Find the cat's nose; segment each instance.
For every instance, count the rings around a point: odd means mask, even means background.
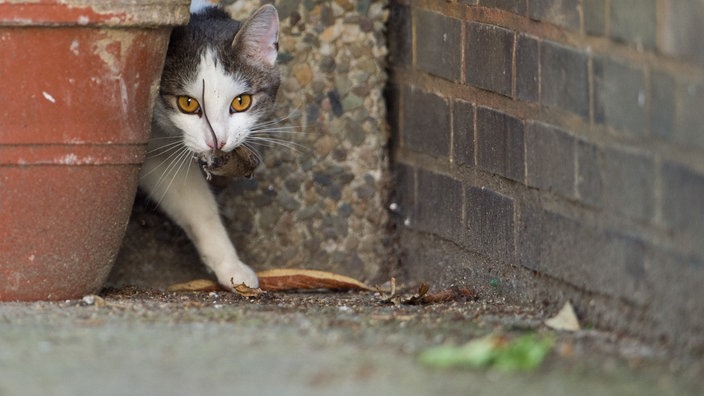
[[[225,146],[225,142],[215,140],[217,141],[213,142],[209,142],[211,141],[206,142],[207,146],[214,151],[216,150],[220,150]]]

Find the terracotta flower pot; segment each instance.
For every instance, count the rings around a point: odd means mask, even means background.
[[[74,298],[99,290],[111,269],[127,224],[148,137],[153,99],[156,93],[171,27],[188,21],[188,0],[117,1],[43,0],[26,1],[0,0],[0,300],[50,300]]]

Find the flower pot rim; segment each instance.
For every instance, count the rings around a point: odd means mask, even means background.
[[[173,26],[186,24],[189,19],[189,0],[129,0],[125,1],[115,0],[0,0],[0,27],[57,26],[128,27],[154,27]]]

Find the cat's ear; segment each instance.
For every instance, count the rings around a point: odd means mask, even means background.
[[[265,4],[253,13],[251,17],[246,21],[233,40],[233,48],[244,51],[245,55],[254,59],[265,63],[270,66],[274,65],[276,61],[278,51],[279,17],[276,8],[269,4]]]

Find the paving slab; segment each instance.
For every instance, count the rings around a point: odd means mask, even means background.
[[[658,348],[591,329],[572,334],[550,332],[541,322],[546,314],[506,304],[502,300],[458,301],[419,306],[387,304],[375,293],[273,293],[259,299],[248,299],[224,292],[179,293],[125,289],[77,301],[0,304],[0,396],[31,395],[176,395],[239,394],[288,395],[515,395],[581,395],[604,394],[633,395],[697,394],[703,383],[685,369],[673,370],[673,363]],[[556,339],[555,349],[539,369],[532,372],[504,372],[491,369],[471,370],[438,370],[421,365],[416,358],[421,351],[436,345],[460,345],[478,336],[499,332],[510,335],[531,332],[550,334]]]

